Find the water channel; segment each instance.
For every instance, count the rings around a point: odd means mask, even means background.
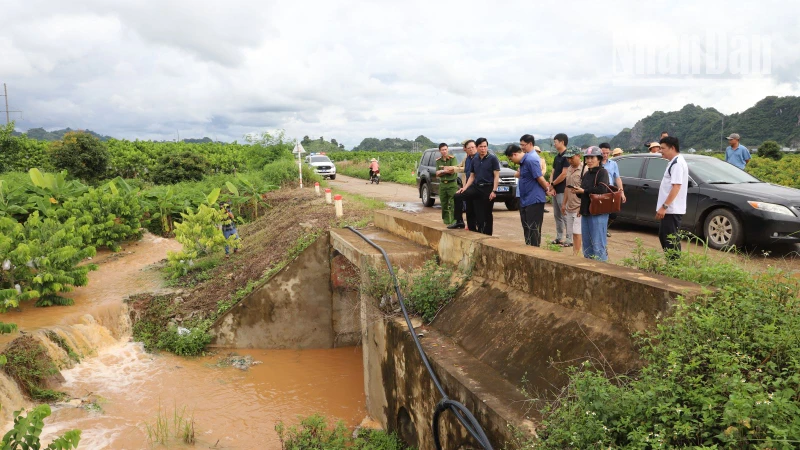
[[[66,382],[58,388],[76,399],[93,399],[97,407],[77,402],[56,404],[43,432],[44,442],[67,429],[82,429],[81,449],[141,449],[149,447],[147,424],[154,424],[159,411],[171,419],[176,409],[195,420],[196,448],[239,449],[280,448],[274,426],[280,420],[295,424],[298,417],[319,412],[331,418],[341,419],[349,426],[357,425],[365,416],[361,348],[357,347],[319,350],[236,350],[237,354],[251,357],[260,363],[243,370],[217,364],[226,351],[207,357],[188,359],[166,354],[148,354],[138,344],[130,341],[130,325],[123,297],[134,293],[156,290],[162,285],[159,273],[146,267],[166,257],[166,252],[180,247],[176,242],[147,234],[142,240],[130,244],[120,253],[99,253],[95,259],[100,269],[89,274],[90,284],[70,293],[76,304],[68,307],[36,308],[26,304],[21,311],[6,313],[1,320],[15,323],[25,332],[32,333],[41,328],[52,329],[85,355],[80,363],[61,372]],[[11,411],[32,406],[22,396],[13,382],[2,373],[0,377],[0,399],[4,429],[10,428]],[[2,347],[19,334],[1,337]],[[169,448],[182,448],[180,441],[173,438]],[[51,354],[61,350],[43,340]]]

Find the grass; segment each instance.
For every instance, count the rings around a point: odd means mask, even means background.
[[[49,340],[56,344],[65,351],[70,359],[71,360],[77,363],[80,363],[81,358],[71,347],[66,341],[65,339],[52,330],[46,330],[45,333]]]
[[[43,345],[30,335],[23,335],[10,343],[3,353],[7,361],[2,369],[15,381],[26,396],[34,400],[48,402],[60,400],[66,396],[64,393],[46,388],[48,378],[59,373],[54,361],[51,359]]]
[[[281,421],[276,424],[275,429],[281,443],[281,450],[323,449],[328,450],[410,450],[395,433],[390,433],[380,430],[359,430],[353,434],[340,420],[331,427],[327,418],[319,414],[300,419],[300,424],[288,426]]]
[[[185,444],[191,445],[195,444],[195,423],[193,414],[187,415],[187,409],[185,406],[181,408],[175,405],[170,416],[159,403],[158,411],[156,416],[152,422],[146,422],[145,426],[148,442],[151,447],[157,445],[169,446],[173,439],[179,440]]]

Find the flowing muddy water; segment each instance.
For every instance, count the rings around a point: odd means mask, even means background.
[[[166,251],[180,248],[176,242],[146,234],[142,240],[131,244],[118,254],[98,254],[99,269],[89,274],[89,284],[70,293],[76,304],[69,307],[35,308],[28,304],[20,311],[3,314],[2,321],[17,323],[20,329],[39,338],[54,359],[67,361],[66,353],[41,334],[44,329],[54,330],[84,357],[78,365],[61,370],[65,382],[58,388],[76,399],[92,399],[98,407],[77,401],[55,405],[43,431],[44,443],[67,429],[82,429],[81,449],[149,449],[147,426],[155,424],[159,411],[171,421],[176,409],[193,418],[197,443],[192,448],[243,449],[280,448],[274,426],[280,419],[292,425],[300,414],[304,416],[317,412],[342,420],[349,426],[357,425],[365,415],[361,347],[319,350],[236,350],[237,354],[250,357],[261,363],[244,370],[217,364],[228,352],[220,349],[216,356],[188,359],[166,354],[147,354],[138,343],[130,342],[130,326],[127,307],[121,301],[127,295],[159,289],[162,283],[158,271],[146,267],[166,257]],[[4,429],[10,428],[11,411],[32,406],[22,396],[15,384],[4,374],[0,374],[0,399]],[[179,439],[171,439],[169,448],[184,448]],[[2,337],[2,347],[19,334]]]

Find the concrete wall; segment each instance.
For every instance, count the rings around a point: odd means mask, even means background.
[[[442,261],[452,264],[486,279],[499,282],[542,299],[622,325],[632,331],[640,331],[655,324],[656,319],[669,312],[679,294],[692,298],[702,292],[698,285],[612,264],[594,261],[560,252],[555,252],[462,230],[448,230],[439,223],[395,211],[378,211],[375,215],[376,226],[434,250]]]
[[[336,346],[355,345],[358,341],[360,330],[357,296],[351,290],[341,284],[334,287],[332,281],[331,256],[329,236],[325,234],[312,244],[293,261],[242,300],[212,325],[211,332],[214,336],[211,346],[229,348],[330,348]]]

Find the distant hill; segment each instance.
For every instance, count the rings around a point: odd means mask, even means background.
[[[326,141],[322,136],[317,139],[310,139],[309,136],[305,136],[300,142],[306,152],[311,153],[325,153],[340,150],[344,150],[344,145],[338,143],[336,139],[331,139],[330,141]]]
[[[423,135],[419,135],[415,140],[411,140],[396,138],[387,138],[380,140],[376,138],[366,138],[357,146],[352,149],[355,151],[413,151],[415,142],[419,143],[419,150],[423,150],[429,148],[434,148],[438,146],[438,143],[435,143]]]
[[[749,147],[755,147],[768,140],[774,140],[783,146],[794,148],[800,147],[800,97],[780,97],[770,96],[765,98],[741,113],[725,115],[713,108],[704,108],[689,103],[678,111],[666,112],[657,111],[639,121],[631,128],[624,129],[610,140],[611,146],[627,149],[642,149],[646,143],[658,140],[661,131],[666,131],[680,139],[682,148],[711,149],[721,149],[728,144],[723,138],[732,133],[740,133],[742,144]]]
[[[42,128],[33,128],[24,133],[29,138],[44,141],[56,141],[61,140],[66,133],[70,132],[81,131],[97,137],[99,140],[104,141],[111,139],[111,137],[98,134],[90,130],[75,130],[68,128],[53,131],[49,132]],[[11,135],[19,135],[24,134],[16,131]]]

